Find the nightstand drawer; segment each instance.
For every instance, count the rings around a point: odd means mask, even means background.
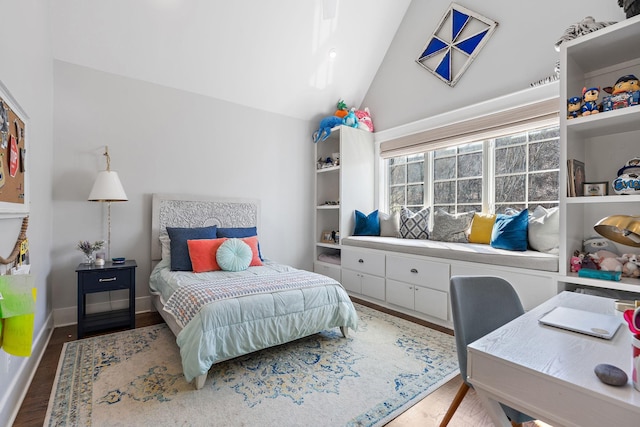
[[[101,291],[106,290],[129,289],[131,282],[131,269],[127,269],[125,270],[117,270],[91,271],[83,273],[83,285],[85,292]]]

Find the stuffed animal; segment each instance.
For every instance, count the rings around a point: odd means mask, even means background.
[[[607,257],[603,258],[600,258],[599,265],[601,270],[606,271],[612,271],[616,272],[621,270],[622,272],[623,264],[618,258],[614,257]]]
[[[630,74],[621,77],[617,80],[611,92],[608,92],[614,95],[626,92],[632,92],[640,90],[640,81],[634,74]]]
[[[340,99],[337,103],[336,108],[337,106],[337,109],[334,114],[336,116],[341,118],[345,118],[348,114],[349,110],[344,100]]]
[[[583,251],[586,253],[595,253],[601,251],[608,251],[616,256],[620,256],[620,252],[613,242],[603,237],[597,236],[593,236],[588,238],[583,241]]]
[[[599,113],[599,109],[597,102],[599,95],[600,87],[594,87],[587,89],[585,86],[582,91],[582,97],[583,103],[581,108],[582,116],[587,116]]]
[[[374,128],[369,109],[365,108],[364,110],[356,110],[355,112],[358,122],[358,128],[366,131],[373,132]]]
[[[579,97],[572,97],[567,100],[567,119],[571,119],[581,117],[581,98]]]
[[[637,254],[623,254],[622,257],[626,262],[624,264],[622,268],[622,272],[623,276],[628,277],[636,278],[640,277],[640,269]]]
[[[575,255],[571,257],[570,262],[570,271],[576,273],[582,268],[582,257],[581,259],[580,257]]]
[[[352,108],[349,112],[343,119],[343,124],[346,126],[357,128],[358,126],[358,122],[357,118],[355,114],[355,108]]]
[[[330,136],[332,128],[340,125],[343,123],[343,119],[339,117],[335,116],[330,116],[324,118],[320,121],[319,128],[313,135],[313,142],[316,143],[319,141],[324,141]]]

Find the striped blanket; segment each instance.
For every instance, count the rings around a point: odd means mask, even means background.
[[[164,309],[173,315],[180,326],[184,328],[189,321],[206,305],[221,300],[241,297],[243,296],[322,286],[333,285],[341,286],[338,282],[326,276],[302,270],[298,270],[284,273],[264,276],[232,277],[219,280],[184,285],[174,292],[165,305]]]

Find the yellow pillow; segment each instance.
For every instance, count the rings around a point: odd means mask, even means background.
[[[471,230],[468,239],[469,243],[475,243],[490,244],[493,226],[496,220],[496,215],[492,214],[476,213],[473,218],[471,226]]]

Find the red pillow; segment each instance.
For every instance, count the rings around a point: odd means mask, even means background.
[[[209,239],[187,240],[190,259],[192,264],[193,272],[197,273],[221,270],[221,269],[216,260],[216,253],[220,246],[228,239],[226,238],[220,238],[216,239]]]
[[[251,236],[253,237],[241,238],[242,241],[249,245],[253,253],[253,257],[250,263],[250,266],[262,266],[263,264],[261,260],[259,255],[258,244],[258,236]]]

